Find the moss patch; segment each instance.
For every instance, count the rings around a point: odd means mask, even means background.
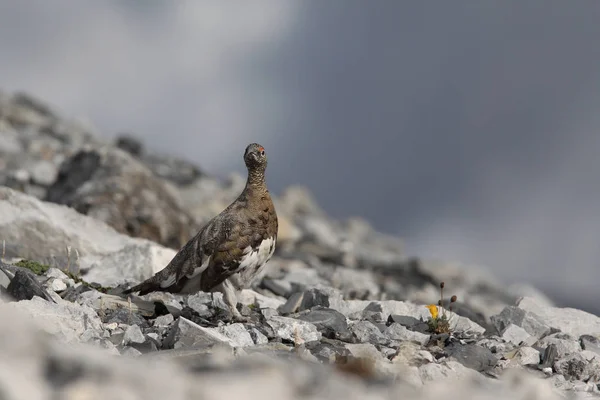
[[[19,267],[28,269],[37,275],[41,275],[45,273],[50,268],[48,265],[42,264],[38,262],[30,260],[25,260],[25,259],[16,263],[15,265]]]
[[[16,266],[28,269],[37,275],[42,275],[47,272],[50,266],[31,260],[24,259],[14,264]],[[69,271],[61,270],[66,275],[77,283],[80,283],[88,287],[104,293],[111,289],[110,287],[104,287],[96,283],[91,283],[87,282]]]

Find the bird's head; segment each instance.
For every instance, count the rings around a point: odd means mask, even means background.
[[[265,171],[267,164],[267,158],[264,147],[257,143],[252,143],[247,146],[244,155],[244,160],[247,167],[249,171]]]

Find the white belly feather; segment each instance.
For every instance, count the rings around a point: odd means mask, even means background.
[[[237,270],[239,272],[246,270],[251,271],[249,270],[255,271],[261,266],[265,264],[272,256],[274,252],[275,248],[275,243],[276,239],[273,237],[266,239],[262,241],[258,248],[259,249],[254,250],[249,246],[244,250],[244,254],[241,260],[241,262]]]

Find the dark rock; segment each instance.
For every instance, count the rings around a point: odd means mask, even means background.
[[[324,337],[332,339],[348,339],[350,333],[345,316],[339,312],[335,310],[327,308],[318,308],[316,307],[308,312],[297,316],[296,318],[314,324]]]
[[[142,161],[156,176],[172,182],[180,186],[189,185],[204,175],[202,173],[196,165],[187,161],[173,157],[151,154],[142,155]]]
[[[15,105],[32,110],[41,115],[45,117],[54,118],[56,116],[50,107],[42,101],[24,92],[18,92],[13,95],[12,100]]]
[[[158,178],[142,164],[126,152],[115,148],[104,147],[89,151],[82,150],[63,162],[57,180],[48,190],[45,200],[69,206],[81,213],[102,220],[119,232],[132,236],[145,238],[175,249],[181,248],[198,229],[193,219],[182,207],[180,200],[166,187],[164,182]]]
[[[301,310],[311,309],[312,307],[319,306],[327,308],[332,308],[336,309],[336,306],[341,299],[341,294],[337,291],[331,288],[324,288],[321,287],[317,288],[312,288],[304,292],[304,293],[300,309]]]
[[[62,163],[55,183],[48,188],[45,200],[56,203],[69,205],[75,201],[75,197],[78,189],[94,175],[100,166],[101,162],[101,157],[96,151],[80,151],[69,159]]]
[[[540,369],[551,367],[553,366],[558,357],[558,353],[557,346],[554,344],[549,344],[545,349],[542,355],[540,366]]]
[[[33,273],[22,270],[17,270],[6,290],[9,295],[14,299],[18,301],[23,300],[31,300],[35,295],[50,302],[55,302],[46,291]]]
[[[345,343],[336,340],[326,339],[322,339],[321,341],[317,341],[311,342],[306,344],[306,347],[319,361],[327,363],[334,363],[338,359],[342,357],[347,357],[351,356],[351,352],[345,347]]]
[[[117,147],[131,154],[132,155],[137,157],[141,156],[144,150],[142,142],[138,139],[130,135],[125,134],[118,136],[115,143]]]
[[[492,369],[497,365],[498,359],[490,350],[480,346],[472,344],[469,345],[453,344],[445,349],[448,355],[466,367],[480,372],[484,372]]]
[[[204,317],[199,315],[196,311],[189,307],[184,307],[181,312],[180,316],[197,324],[203,326],[217,326],[213,323],[210,320],[213,315],[212,313],[209,317]],[[228,320],[232,317],[230,313],[223,312],[223,313],[219,312],[214,315],[223,320]],[[163,315],[166,316],[167,314]]]
[[[304,292],[295,292],[289,297],[285,304],[281,305],[277,310],[283,315],[291,314],[296,312],[300,307],[302,303],[304,295]]]
[[[423,323],[420,320],[411,316],[395,315],[391,314],[388,318],[388,324],[397,323],[398,323],[410,329],[411,328],[417,325]]]
[[[542,319],[536,315],[515,306],[510,306],[503,309],[502,313],[492,316],[490,319],[492,323],[497,330],[497,332],[503,332],[511,323],[522,328],[528,333],[536,338],[540,338],[549,333],[550,327],[546,325]]]
[[[582,335],[580,338],[580,343],[583,350],[586,350],[591,351],[599,355],[600,357],[600,340],[596,337],[589,335]]]
[[[148,322],[142,317],[138,314],[133,312],[130,313],[128,309],[119,308],[118,309],[106,310],[102,319],[103,322],[108,323],[116,323],[130,325],[134,325],[139,327],[144,328],[149,326]]]

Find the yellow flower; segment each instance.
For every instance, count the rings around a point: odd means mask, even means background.
[[[437,305],[431,304],[426,306],[425,306],[429,311],[431,315],[434,320],[437,319],[438,314],[438,310]]]

